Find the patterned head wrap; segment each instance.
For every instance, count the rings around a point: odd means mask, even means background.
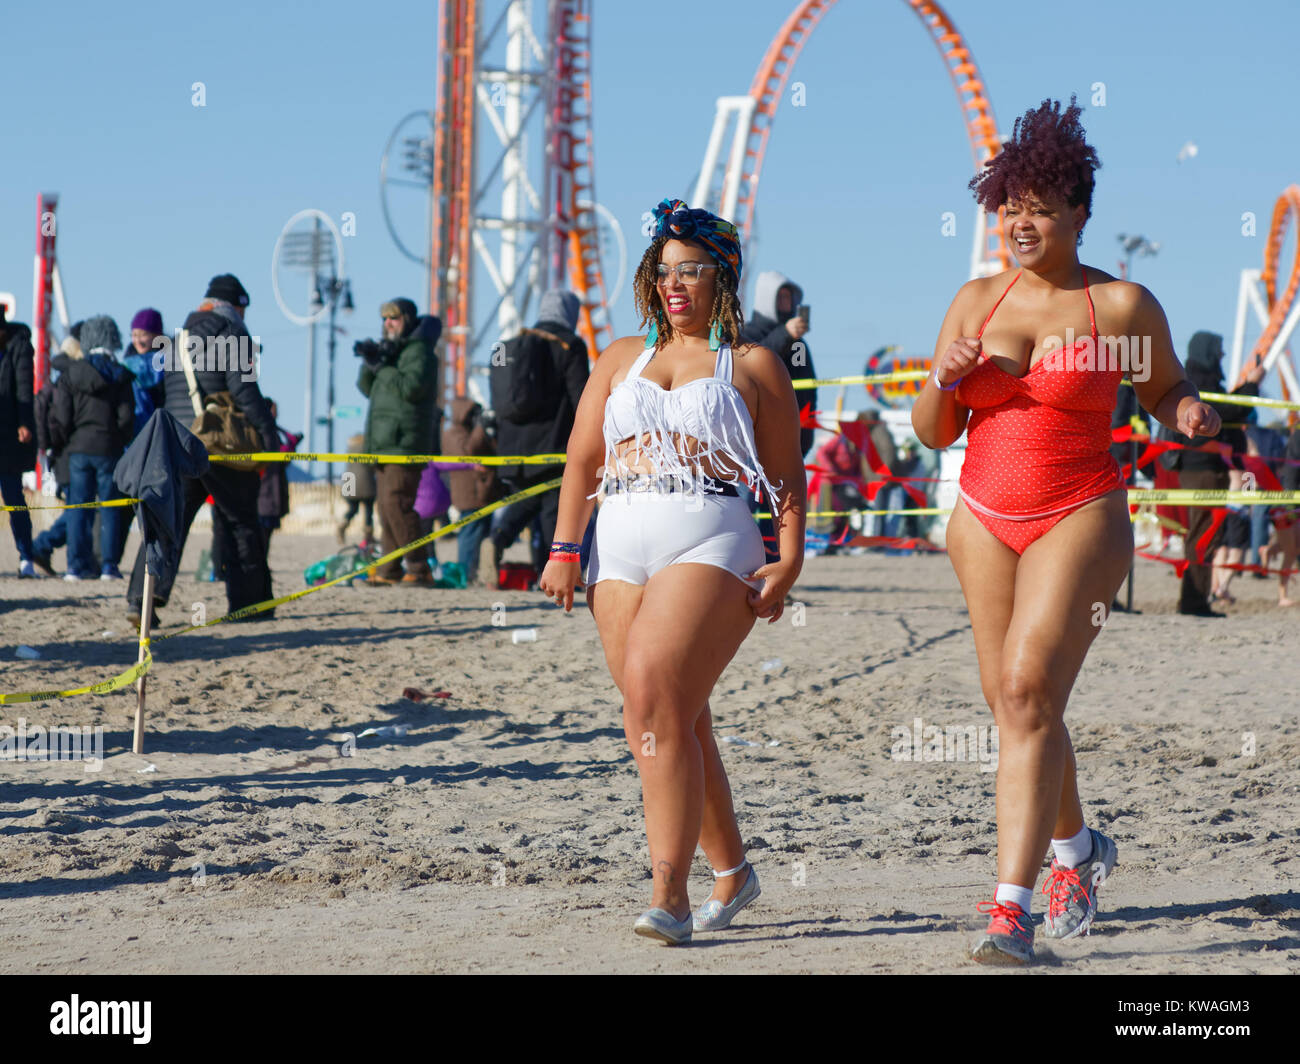
[[[738,289],[742,266],[742,255],[738,231],[734,224],[703,209],[690,209],[683,200],[665,198],[653,210],[655,223],[653,233],[654,237],[667,236],[673,239],[696,242],[706,247],[721,266],[729,271]]]

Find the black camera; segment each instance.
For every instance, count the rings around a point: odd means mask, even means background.
[[[398,353],[396,345],[387,339],[380,341],[367,339],[358,341],[354,345],[354,355],[370,363],[382,364],[393,360]]]

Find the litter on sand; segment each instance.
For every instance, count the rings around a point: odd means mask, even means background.
[[[408,687],[402,690],[402,698],[416,702],[420,702],[437,698],[451,698],[451,692],[444,690],[439,690],[431,692],[427,692],[414,687]]]
[[[398,737],[402,737],[406,735],[410,728],[410,724],[401,724],[384,726],[377,728],[368,728],[358,734],[358,738],[366,737],[372,735],[383,738]]]

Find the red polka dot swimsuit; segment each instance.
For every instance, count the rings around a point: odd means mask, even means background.
[[[960,381],[956,398],[971,411],[967,429],[968,444],[959,484],[960,494],[975,517],[1002,542],[1018,554],[1074,510],[1104,495],[1127,488],[1109,448],[1112,441],[1110,421],[1123,372],[1099,345],[1094,309],[1084,272],[1084,285],[1092,335],[1043,355],[1021,378],[1008,373],[982,353],[976,368]],[[1020,276],[1018,271],[979,329],[980,338],[994,313]]]

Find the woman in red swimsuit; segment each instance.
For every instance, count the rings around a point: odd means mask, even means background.
[[[989,212],[1005,206],[1004,234],[1020,269],[963,285],[948,310],[936,347],[934,370],[912,410],[917,437],[931,448],[943,448],[969,433],[958,502],[947,529],[947,547],[969,609],[984,694],[1000,731],[997,790],[998,884],[994,899],[979,906],[992,919],[972,954],[979,963],[1024,964],[1033,960],[1030,900],[1050,840],[1055,858],[1042,892],[1048,895],[1045,934],[1052,939],[1086,934],[1096,911],[1097,888],[1117,862],[1115,842],[1084,825],[1072,748],[1062,717],[1074,680],[1129,567],[1134,547],[1124,484],[1111,454],[1110,416],[1122,377],[1129,376],[1144,408],[1177,433],[1217,435],[1220,420],[1182,373],[1164,313],[1148,290],[1081,264],[1076,249],[1089,214],[1098,155],[1087,143],[1073,98],[1068,108],[1049,100],[1017,121],[1012,138],[970,184]]]

